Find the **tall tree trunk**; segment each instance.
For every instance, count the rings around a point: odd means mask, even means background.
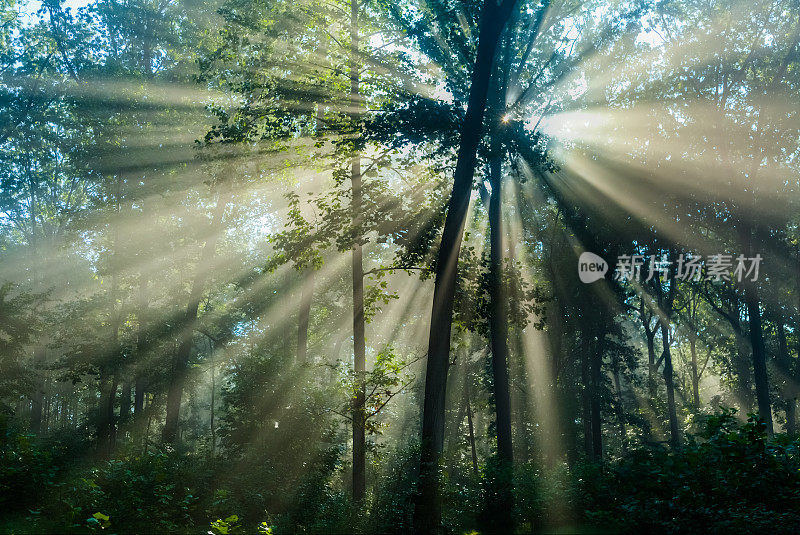
[[[352,477],[352,491],[354,501],[359,502],[364,499],[366,488],[366,445],[365,428],[366,424],[365,403],[365,335],[363,253],[361,240],[362,202],[362,178],[360,164],[360,155],[356,151],[351,162],[352,225],[355,231],[355,236],[352,251],[353,321],[355,392],[352,409],[353,462]],[[351,0],[350,36],[352,49],[350,57],[350,95],[354,121],[358,121],[358,110],[360,106],[360,82],[358,54],[359,38],[358,26],[359,10],[359,0]]]
[[[752,349],[754,381],[759,414],[766,426],[766,430],[769,435],[773,435],[773,429],[766,361],[766,352],[763,337],[763,330],[761,314],[759,303],[758,291],[754,283],[747,281],[745,285],[745,299],[749,320],[749,332]]]
[[[623,394],[621,384],[621,377],[619,366],[619,361],[615,359],[613,370],[613,376],[616,395],[616,405],[618,422],[621,439],[621,443],[623,452],[627,452],[627,434],[625,422],[625,410],[623,398]]]
[[[216,438],[215,421],[215,405],[216,377],[216,365],[214,356],[215,354],[215,349],[211,340],[209,340],[209,352],[211,363],[210,369],[211,375],[210,409],[210,420],[209,424],[210,436],[210,450],[211,458],[213,459],[215,455]]]
[[[33,390],[33,394],[31,398],[31,431],[35,434],[40,434],[42,425],[43,405],[45,391],[44,371],[43,369],[46,359],[46,351],[44,347],[40,342],[34,350],[33,366],[34,370]]]
[[[50,420],[52,404],[53,396],[52,391],[50,387],[49,375],[45,377],[46,392],[43,415],[43,422],[42,431],[46,434],[50,427]]]
[[[798,387],[798,379],[800,379],[798,371],[798,366],[800,366],[800,320],[795,326],[796,338],[796,344],[797,360],[794,365],[790,365],[791,375],[793,381],[792,386],[792,405],[796,410]],[[800,241],[795,244],[796,257],[795,282],[797,314],[796,318],[800,319]],[[797,420],[796,415],[794,419],[795,425],[794,434],[797,430],[796,424]]]
[[[766,349],[763,334],[763,328],[758,285],[756,281],[750,280],[743,280],[745,306],[748,316],[749,338],[752,354],[753,377],[759,416],[763,419],[769,437],[773,434],[773,427],[766,358]],[[750,220],[742,219],[739,223],[739,229],[741,241],[745,248],[747,257],[754,257],[754,233],[759,231]],[[754,181],[748,202],[752,214],[756,214],[756,194],[757,185]],[[751,180],[755,179],[758,169],[758,163],[754,162],[755,168],[751,174]]]
[[[700,404],[699,389],[699,373],[697,357],[697,350],[696,346],[697,338],[695,334],[691,332],[690,337],[691,367],[691,375],[692,385],[693,401],[695,408],[699,408]]]
[[[315,273],[312,267],[305,270],[302,284],[303,284],[299,314],[298,315],[298,331],[296,360],[298,364],[303,364],[307,362],[308,339],[308,335],[311,307],[313,298],[314,282]]]
[[[648,390],[651,401],[656,397],[657,393],[656,374],[657,375],[655,345],[655,329],[646,334],[646,340],[648,352]]]
[[[137,316],[138,326],[136,348],[136,362],[134,368],[135,379],[134,382],[134,416],[137,420],[141,417],[144,405],[146,382],[145,378],[146,360],[146,355],[148,346],[147,333],[147,325],[148,303],[147,293],[148,279],[142,274],[140,274],[139,281],[139,303]]]
[[[120,397],[119,422],[121,426],[128,421],[130,414],[131,404],[132,384],[130,380],[126,378],[123,382]]]
[[[779,349],[778,364],[782,374],[784,375],[784,387],[782,390],[785,406],[787,423],[786,426],[786,432],[790,435],[795,435],[797,425],[795,391],[796,390],[795,379],[792,369],[785,331],[785,316],[780,312],[776,317],[776,325]]]
[[[99,410],[100,417],[98,427],[98,444],[101,454],[108,455],[113,451],[116,434],[116,426],[114,408],[117,388],[119,380],[118,371],[122,363],[122,352],[119,340],[119,331],[122,320],[122,304],[117,308],[118,279],[117,274],[120,269],[118,256],[120,241],[118,226],[114,226],[111,264],[110,262],[111,280],[110,296],[112,301],[110,314],[111,330],[110,354],[106,357],[108,361],[101,363],[101,377],[103,373],[111,377],[109,386],[104,397],[101,388],[101,394]],[[121,214],[122,179],[118,176],[116,184],[116,214],[118,221]]]
[[[112,452],[115,433],[115,426],[114,409],[116,398],[116,392],[118,388],[118,380],[116,374],[113,374],[106,370],[101,371],[100,399],[98,407],[98,427],[97,432],[98,444],[97,442],[98,453],[103,456],[108,455]]]
[[[39,256],[40,243],[37,230],[39,213],[38,206],[38,183],[32,176],[31,160],[28,157],[26,168],[28,180],[30,185],[28,206],[30,230],[29,247],[30,262],[32,274],[32,286],[37,293],[44,290],[43,283],[38,267],[40,261]],[[40,434],[42,425],[42,417],[45,386],[44,367],[47,359],[46,346],[40,334],[35,345],[33,355],[33,375],[32,382],[33,389],[31,396],[30,429],[35,434]]]
[[[62,429],[66,429],[68,422],[69,405],[68,402],[68,393],[62,393],[60,407],[59,419],[60,421],[60,426]]]
[[[117,421],[114,408],[115,408],[117,392],[119,388],[119,378],[117,373],[115,373],[112,379],[112,383],[109,396],[106,402],[105,410],[107,414],[108,430],[108,439],[106,447],[109,454],[113,451],[116,443]]]
[[[441,528],[441,503],[439,495],[439,464],[443,446],[447,374],[449,361],[452,314],[456,283],[458,258],[472,187],[476,161],[476,152],[480,141],[493,62],[500,35],[515,4],[514,0],[504,0],[498,8],[494,1],[485,0],[480,17],[477,54],[472,74],[470,92],[459,147],[452,194],[449,203],[437,259],[431,319],[422,420],[420,470],[417,501],[414,513],[415,532],[424,535],[439,532]]]
[[[365,453],[366,449],[365,436],[366,415],[365,410],[365,372],[366,368],[365,355],[365,331],[362,247],[359,243],[353,246],[352,257],[353,293],[354,370],[356,381],[356,388],[353,406],[353,496],[357,502],[363,499],[366,487],[366,474]],[[360,175],[358,159],[353,162],[353,203],[360,211]]]
[[[470,402],[470,393],[468,383],[465,387],[465,392],[466,410],[468,426],[469,440],[472,461],[473,473],[476,478],[479,476],[478,466],[478,460],[477,456],[475,436],[473,420],[473,415]]]
[[[511,403],[508,364],[508,328],[505,309],[506,301],[506,294],[503,282],[503,235],[501,206],[502,202],[502,160],[499,152],[500,148],[498,144],[494,144],[494,155],[490,162],[490,179],[492,188],[489,205],[490,249],[489,288],[489,322],[497,438],[498,470],[493,491],[498,502],[491,504],[497,509],[490,512],[495,528],[503,532],[513,532],[513,516],[508,512],[513,510],[513,456]]]
[[[673,366],[670,347],[669,336],[669,324],[662,321],[661,328],[664,357],[664,363],[663,376],[665,381],[667,394],[667,403],[670,432],[670,445],[674,448],[678,447],[680,443],[680,436],[675,399]]]
[[[678,424],[676,402],[675,404],[674,373],[673,364],[671,355],[670,324],[672,316],[676,286],[674,261],[670,265],[668,277],[669,281],[669,287],[666,295],[661,303],[661,308],[663,316],[659,318],[662,341],[664,366],[663,372],[667,393],[667,404],[670,429],[670,445],[676,449],[680,444],[680,433]],[[670,251],[669,256],[670,260],[674,260],[675,254]],[[660,279],[657,284],[661,284]]]
[[[752,390],[750,356],[751,350],[749,341],[744,333],[739,333],[735,335],[736,339],[736,351],[733,365],[737,379],[736,386],[737,393],[744,413],[751,412],[753,405],[753,399]]]
[[[595,349],[592,354],[591,369],[591,452],[593,461],[602,461],[602,419],[601,414],[602,368],[605,334],[601,332],[598,338]]]
[[[503,266],[503,248],[501,204],[502,200],[502,162],[499,156],[490,161],[490,177],[492,184],[489,210],[490,244],[489,294],[490,300],[489,321],[496,417],[498,452],[500,460],[509,464],[513,462],[513,457],[510,392],[508,365],[508,328],[505,310],[506,297],[502,274]]]
[[[469,374],[465,370],[464,374],[464,385],[462,389],[462,402],[458,410],[457,415],[454,420],[451,420],[452,428],[455,432],[450,437],[448,442],[450,446],[446,449],[451,455],[458,449],[460,437],[459,432],[462,423],[466,414],[467,397],[466,396],[466,389],[469,378]]]
[[[587,338],[582,344],[581,357],[581,383],[582,387],[581,394],[581,408],[584,445],[584,452],[587,459],[592,458],[593,449],[592,432],[591,397],[592,397],[590,345]]]
[[[178,423],[183,391],[189,369],[188,365],[193,344],[194,327],[207,276],[208,268],[211,264],[214,257],[224,214],[231,196],[231,185],[226,183],[222,185],[209,233],[202,250],[200,259],[190,292],[189,300],[180,329],[180,342],[173,362],[172,373],[167,393],[165,424],[162,433],[162,442],[176,444],[178,437]]]
[[[640,309],[641,320],[644,328],[648,355],[648,374],[647,381],[648,391],[651,402],[656,398],[657,388],[655,378],[657,373],[656,364],[655,339],[656,329],[650,327],[650,322],[652,318],[647,310],[643,295],[641,298]]]
[[[138,372],[135,381],[134,390],[134,417],[138,419],[142,415],[144,407],[144,402],[146,390],[146,382],[145,378],[141,372]]]
[[[97,407],[97,445],[98,451],[102,451],[102,446],[107,439],[108,433],[107,411],[103,409],[108,405],[107,401],[110,396],[111,381],[106,370],[101,367],[99,375],[99,386],[100,398]]]

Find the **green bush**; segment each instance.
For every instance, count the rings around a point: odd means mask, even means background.
[[[800,522],[800,459],[797,442],[781,437],[769,441],[765,433],[765,426],[752,416],[743,425],[737,421],[733,409],[708,417],[705,433],[698,437],[690,436],[687,444],[675,453],[662,449],[639,449],[606,467],[592,466],[584,469],[578,480],[585,520],[592,525],[629,533],[675,533],[679,532],[730,533],[796,533]]]

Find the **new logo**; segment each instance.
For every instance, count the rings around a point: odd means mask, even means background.
[[[578,262],[578,272],[581,282],[586,283],[591,283],[603,278],[608,270],[608,264],[602,257],[590,252],[585,252],[580,255]]]

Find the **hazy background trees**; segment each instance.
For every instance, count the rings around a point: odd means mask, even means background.
[[[800,304],[797,101],[800,23],[794,1],[742,3],[564,1],[470,2],[112,0],[21,4],[5,0],[0,11],[0,481],[3,526],[16,532],[153,531],[398,532],[527,531],[588,526],[669,531],[791,526],[797,519],[797,410]],[[678,277],[688,258],[730,254],[729,277]],[[588,250],[610,263],[607,278],[586,285],[577,278],[578,256]],[[642,255],[640,281],[612,277],[619,255]],[[762,257],[757,280],[732,276],[738,255]]]

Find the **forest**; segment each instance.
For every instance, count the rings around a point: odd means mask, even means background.
[[[800,0],[0,0],[0,534],[291,534],[800,533]]]

